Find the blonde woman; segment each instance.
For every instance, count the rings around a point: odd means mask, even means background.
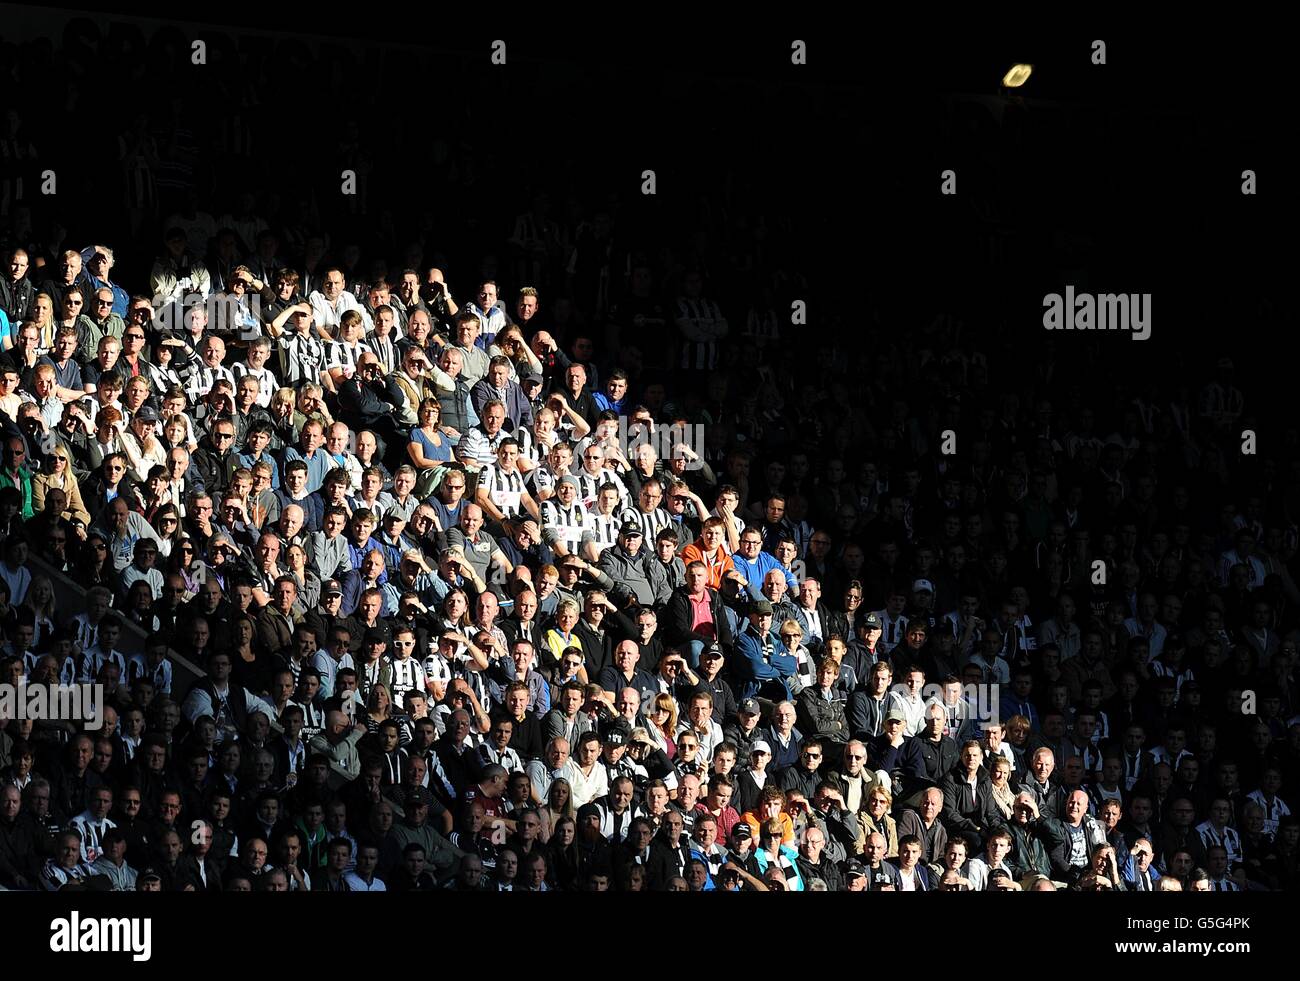
[[[56,443],[54,450],[47,456],[32,482],[32,507],[37,514],[44,509],[46,493],[51,489],[63,490],[66,498],[66,507],[62,514],[65,519],[81,521],[87,528],[91,523],[91,518],[85,506],[79,485],[73,473],[71,458],[64,444]]]
[[[30,610],[34,616],[35,631],[32,644],[33,650],[38,650],[43,641],[55,628],[56,604],[53,586],[49,577],[38,573],[33,577],[21,607]]]
[[[886,858],[898,858],[898,831],[896,822],[890,813],[892,806],[892,795],[878,784],[868,793],[864,808],[860,815],[861,834],[857,845],[864,846],[867,836],[873,833],[879,833],[885,838],[887,846]]]
[[[661,692],[654,699],[646,711],[645,716],[648,723],[647,732],[656,749],[661,749],[671,761],[676,753],[675,741],[678,719],[678,711],[675,698],[669,693]]]
[[[269,408],[275,434],[283,447],[293,445],[297,442],[296,435],[297,429],[294,419],[294,413],[296,398],[296,390],[290,387],[284,387],[277,390],[272,397]]]
[[[792,694],[797,696],[803,689],[816,686],[815,670],[816,666],[806,646],[802,643],[803,631],[797,621],[790,619],[781,624],[778,634],[784,649],[782,653],[786,654],[794,658],[797,671],[785,680]]]
[[[55,307],[53,298],[47,293],[38,293],[33,300],[29,321],[21,325],[13,325],[10,334],[3,339],[3,350],[11,350],[14,346],[14,339],[20,328],[35,324],[38,331],[37,347],[35,352],[37,356],[47,353],[52,346],[55,328]]]
[[[989,762],[989,773],[992,790],[993,801],[1003,818],[1010,822],[1013,806],[1016,794],[1010,785],[1010,775],[1012,771],[1012,762],[1002,755],[994,755]]]
[[[576,811],[574,805],[571,783],[563,777],[555,777],[547,791],[546,800],[539,810],[549,839],[550,830],[555,828],[559,820],[563,818],[575,819]]]

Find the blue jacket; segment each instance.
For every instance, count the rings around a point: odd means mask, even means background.
[[[793,865],[795,872],[795,877],[791,879],[787,877],[787,883],[790,891],[805,891],[805,886],[802,875],[797,868],[798,853],[787,845],[781,845],[778,850]],[[760,877],[766,874],[772,861],[763,850],[755,848],[751,855],[754,865],[758,868]]]
[[[761,593],[762,582],[767,573],[773,569],[779,569],[784,573],[789,589],[798,591],[799,584],[793,573],[781,566],[778,560],[768,552],[761,552],[753,562],[746,559],[737,551],[732,556],[734,568],[744,576],[748,583],[748,590],[752,597],[759,599],[764,598]]]
[[[934,891],[938,886],[938,881],[928,866],[923,863],[918,863],[914,870],[916,891]],[[901,876],[897,862],[885,861],[881,863],[883,868],[887,868],[892,874],[894,881],[894,887],[895,891],[901,891]]]
[[[772,749],[772,758],[769,764],[769,769],[774,771],[786,768],[797,764],[803,740],[802,732],[796,727],[792,729],[788,747],[783,747],[778,739],[772,726],[766,726],[761,729],[762,736]]]
[[[761,688],[773,683],[778,684],[785,692],[784,699],[790,699],[791,695],[784,679],[796,672],[797,666],[795,658],[784,652],[784,648],[773,632],[769,632],[774,653],[770,659],[765,658],[762,640],[751,624],[738,634],[735,645],[737,657],[736,673],[741,682],[738,698],[742,700],[757,694]]]

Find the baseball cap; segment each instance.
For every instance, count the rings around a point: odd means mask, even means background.
[[[773,614],[773,609],[772,604],[767,599],[755,601],[750,608],[750,612],[759,615],[769,615]]]
[[[531,383],[540,385],[543,383],[543,379],[541,375],[534,373],[524,377],[523,383],[527,384]]]
[[[640,523],[634,520],[627,520],[621,526],[619,532],[620,536],[632,536],[632,535],[644,537],[644,532]]]
[[[906,715],[901,709],[895,708],[891,708],[886,713],[884,719],[887,722],[893,720],[905,722],[907,721]]]
[[[745,714],[752,714],[756,715],[761,714],[761,709],[757,700],[753,698],[746,698],[740,702],[738,709],[738,713]]]
[[[363,639],[363,643],[367,644],[374,643],[388,643],[389,637],[387,629],[378,626],[366,629]]]
[[[134,418],[141,421],[152,422],[156,422],[160,419],[157,412],[151,405],[144,405],[139,409]]]
[[[931,581],[927,579],[916,579],[912,585],[912,591],[917,592],[922,591],[934,593],[935,589]]]
[[[604,743],[617,746],[627,744],[630,736],[630,729],[625,720],[619,719],[613,721],[606,726],[602,734],[602,739]]]
[[[866,871],[862,864],[856,860],[852,860],[846,864],[844,875],[846,879],[866,876]]]
[[[432,796],[429,791],[422,787],[417,787],[408,792],[405,799],[408,806],[428,806],[431,800]]]
[[[322,586],[322,595],[342,595],[342,589],[338,582],[334,580],[327,580]]]
[[[762,752],[771,755],[771,749],[768,743],[764,740],[756,740],[751,747],[751,754]]]
[[[720,658],[724,657],[721,647],[715,643],[716,644],[711,644],[701,652],[701,659],[708,657],[716,657]]]
[[[752,832],[748,823],[742,820],[736,823],[731,832],[732,837],[738,839],[752,839]]]
[[[862,622],[863,629],[883,629],[882,622],[876,613],[872,612],[867,615]]]

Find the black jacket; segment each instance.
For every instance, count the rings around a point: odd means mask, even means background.
[[[389,376],[380,381],[365,383],[358,375],[340,384],[338,392],[339,418],[354,429],[373,428],[381,419],[390,419],[394,408],[406,404],[406,399],[395,381]]]
[[[192,854],[183,856],[177,864],[175,876],[175,888],[183,891],[187,885],[192,886],[195,892],[215,892],[223,890],[222,875],[221,869],[210,854],[201,860]],[[203,875],[199,871],[200,860],[203,866]],[[203,882],[206,875],[206,886]]]
[[[853,737],[868,742],[880,735],[884,732],[884,716],[888,710],[890,700],[888,691],[878,702],[864,689],[859,689],[849,697],[847,709],[847,718]]]
[[[823,857],[819,864],[815,865],[801,855],[797,860],[797,865],[799,872],[805,883],[805,888],[813,878],[820,878],[826,883],[828,891],[835,892],[843,890],[842,878],[838,869],[834,863]]]
[[[236,458],[233,450],[222,454],[212,443],[209,437],[205,436],[192,456],[192,462],[198,472],[202,488],[210,495],[218,495],[225,490],[229,482],[229,475]]]
[[[845,715],[845,703],[837,698],[826,700],[819,688],[813,687],[802,690],[796,699],[797,725],[806,738],[815,738],[835,744],[844,744],[850,737],[850,728]]]
[[[797,763],[780,771],[776,784],[784,791],[799,791],[809,801],[813,800],[818,783],[823,779],[817,770],[809,771]]]
[[[700,690],[709,690],[713,696],[712,718],[718,724],[722,726],[738,716],[738,704],[731,686],[720,674],[711,681],[707,681],[701,675]]]
[[[1034,873],[1051,876],[1052,868],[1048,846],[1045,842],[1038,820],[1026,826],[1013,822],[1007,825],[1007,830],[1012,834],[1012,849],[1006,860],[1019,876]]]
[[[1064,805],[1065,793],[1062,787],[1054,780],[1049,780],[1048,790],[1044,791],[1038,785],[1030,772],[1026,771],[1023,775],[1020,782],[1016,788],[1017,792],[1026,792],[1033,796],[1039,809],[1040,817],[1049,818],[1055,818],[1064,814]]]
[[[30,319],[31,310],[37,292],[34,285],[26,275],[15,283],[6,276],[0,276],[0,308],[3,308],[11,323],[20,324]]]
[[[959,758],[959,750],[956,743],[951,737],[945,735],[936,743],[922,736],[916,736],[907,741],[903,749],[902,768],[908,775],[917,778],[929,786],[937,786],[950,771],[957,765]]]
[[[17,889],[16,876],[23,876],[29,888],[36,888],[41,869],[39,860],[41,831],[27,814],[20,812],[12,822],[0,818],[0,885],[8,889]]]
[[[669,849],[658,840],[653,840],[643,861],[637,863],[637,854],[633,846],[625,843],[618,846],[616,857],[617,871],[621,882],[626,883],[629,868],[633,864],[643,864],[646,869],[645,887],[649,891],[661,891],[665,889],[669,881],[676,874],[676,867]]]
[[[991,784],[987,775],[981,771],[978,775],[972,801],[969,783],[964,780],[964,775],[953,770],[943,778],[940,784],[944,797],[944,805],[941,817],[951,837],[961,834],[981,839],[995,827],[1005,823],[993,800]]]
[[[713,639],[692,630],[692,608],[688,587],[684,586],[674,590],[665,606],[662,616],[662,625],[666,642],[670,645],[684,644],[693,641],[699,641],[707,645]],[[733,643],[730,626],[724,610],[720,594],[715,590],[709,589],[711,610],[719,643],[726,652]]]

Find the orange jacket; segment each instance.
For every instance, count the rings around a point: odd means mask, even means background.
[[[697,538],[697,541],[684,547],[681,552],[681,556],[684,566],[688,566],[695,561],[703,562],[708,572],[708,585],[715,590],[719,590],[724,576],[728,573],[734,571],[734,563],[731,556],[720,545],[715,556],[720,556],[720,560],[711,560],[704,554],[702,540]]]

